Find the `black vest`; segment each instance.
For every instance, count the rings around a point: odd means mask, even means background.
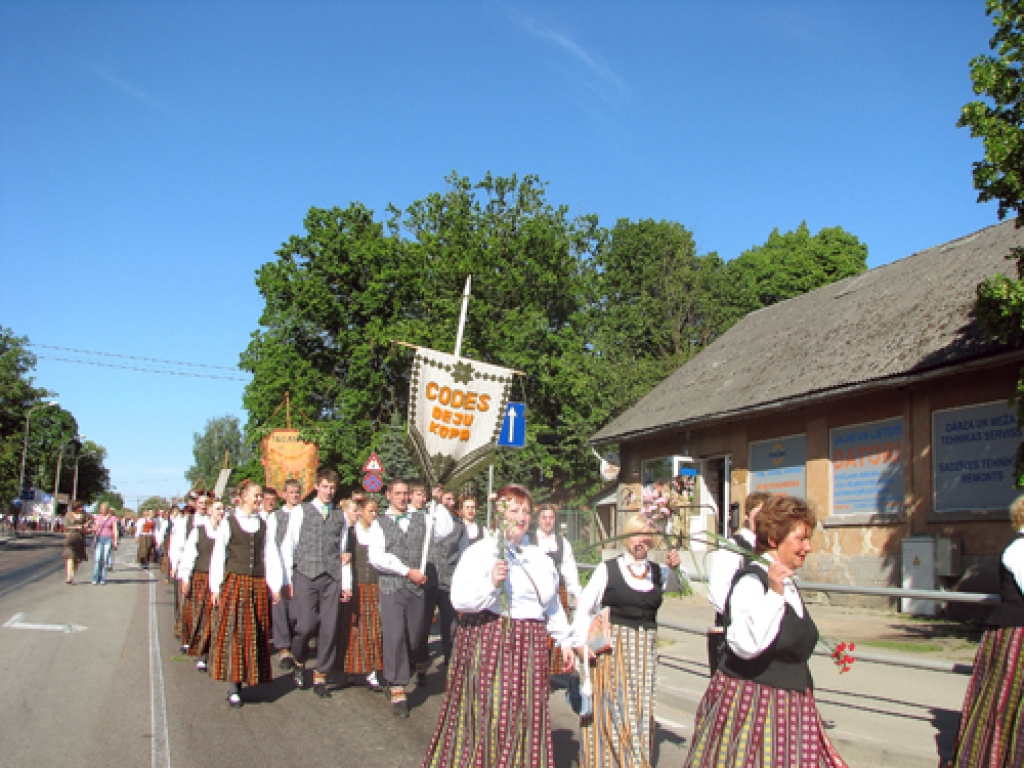
[[[778,634],[770,646],[753,659],[745,660],[734,654],[726,642],[718,669],[728,676],[786,690],[805,692],[813,688],[813,681],[808,664],[818,640],[818,631],[805,606],[803,619],[799,617],[788,601]],[[740,579],[749,574],[755,575],[761,582],[766,594],[770,588],[767,573],[757,565],[749,564],[737,572],[733,580],[733,590]],[[731,622],[731,592],[726,604],[725,621],[726,629]]]
[[[738,547],[753,554],[755,551],[753,547],[743,538],[738,535],[734,535],[728,539]],[[716,612],[715,617],[715,625],[718,627],[724,627],[724,615]]]
[[[620,625],[634,628],[657,629],[657,613],[663,600],[662,589],[662,572],[658,563],[649,563],[652,573],[653,589],[647,592],[638,591],[629,586],[624,577],[618,559],[605,562],[608,578],[601,605],[610,608],[610,620],[613,625]]]
[[[196,547],[198,553],[193,568],[194,572],[208,573],[210,569],[211,557],[213,551],[215,540],[207,534],[205,525],[201,525],[198,530]]]
[[[225,567],[225,572],[261,578],[265,576],[264,563],[264,542],[266,531],[266,523],[259,517],[259,526],[256,532],[252,534],[247,533],[239,524],[235,516],[227,517],[227,522],[231,529],[231,534],[227,549],[227,557]]]
[[[556,549],[552,552],[545,552],[552,560],[559,577],[559,587],[564,586],[564,578],[561,572],[561,568],[564,560],[564,548],[565,542],[564,538],[555,532],[554,535],[556,543]],[[539,544],[539,537],[537,542]]]
[[[370,564],[368,555],[369,547],[359,543],[354,530],[350,530],[349,540],[350,544],[348,548],[352,555],[352,566],[354,581],[358,584],[378,584],[378,571]]]
[[[994,609],[988,620],[988,625],[996,627],[1024,627],[1024,595],[1012,572],[1007,567],[1000,556],[1000,586],[999,593],[1002,603]],[[1024,534],[1017,533],[1009,546],[1024,538]]]

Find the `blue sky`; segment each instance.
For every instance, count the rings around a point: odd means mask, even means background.
[[[380,212],[390,201],[402,207],[442,187],[446,174],[536,174],[549,183],[549,200],[611,224],[620,217],[676,220],[693,230],[700,249],[732,258],[780,228],[842,226],[868,243],[872,267],[995,223],[995,207],[977,205],[970,173],[982,145],[955,125],[961,105],[972,98],[967,62],[986,50],[991,31],[982,0],[894,2],[621,2],[514,4],[491,2],[63,2],[0,0],[0,323],[40,344],[233,367],[256,327],[262,306],[253,274],[300,225],[308,208],[362,202]],[[158,375],[39,359],[36,382],[57,392],[89,438],[107,447],[114,483],[129,499],[184,491],[194,434],[209,418],[241,411],[242,382]]]

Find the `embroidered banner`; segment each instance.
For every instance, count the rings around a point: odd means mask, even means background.
[[[486,466],[490,461],[500,434],[513,375],[511,370],[424,348],[418,348],[414,359],[411,377],[408,419],[410,439],[420,466],[430,485],[441,484],[456,486]]]
[[[314,489],[319,462],[317,445],[299,439],[300,429],[275,429],[261,442],[261,460],[265,473],[265,484],[282,494],[285,481],[289,479],[298,480],[302,487],[303,498]]]

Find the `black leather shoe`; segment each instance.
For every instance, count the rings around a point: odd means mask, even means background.
[[[393,701],[391,705],[392,709],[392,714],[397,717],[408,718],[409,716],[409,711],[406,699],[404,699],[397,701]]]
[[[279,668],[286,671],[293,670],[296,665],[294,657],[290,655],[280,657],[278,664]]]
[[[312,689],[316,696],[322,699],[332,698],[332,694],[328,689],[326,683],[314,683],[314,684]]]

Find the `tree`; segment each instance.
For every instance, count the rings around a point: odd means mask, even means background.
[[[35,367],[36,357],[27,350],[28,338],[16,336],[10,329],[0,326],[0,507],[7,508],[9,502],[18,496],[18,485],[26,415],[31,407],[42,402],[50,393],[33,385],[34,381],[30,374]],[[33,427],[38,420],[44,408],[40,408],[32,414]],[[38,456],[32,455],[34,463],[38,461]]]
[[[113,491],[107,490],[98,494],[94,500],[96,504],[107,502],[113,511],[121,511],[125,506],[123,497],[120,493]]]
[[[77,499],[91,503],[108,490],[110,483],[110,474],[105,465],[107,453],[104,447],[90,440],[86,440],[79,451],[78,468]],[[70,461],[72,475],[74,462]],[[62,478],[62,483],[67,483]]]
[[[224,466],[225,454],[227,454],[227,467],[232,469],[247,468],[253,457],[253,452],[243,438],[239,418],[229,414],[222,417],[209,419],[202,433],[194,433],[194,444],[193,449],[194,463],[185,473],[185,479],[195,487],[201,486],[206,489],[214,489],[220,471]]]
[[[979,202],[997,201],[1000,220],[1011,214],[1016,216],[1016,227],[1024,227],[1024,3],[1019,0],[987,0],[986,11],[996,29],[989,46],[994,55],[981,55],[971,61],[970,66],[974,92],[985,99],[973,101],[964,106],[957,126],[969,128],[973,137],[983,139],[984,159],[974,163],[973,176]],[[1015,248],[1006,257],[1016,261],[1016,278],[1000,274],[979,284],[976,308],[979,323],[990,338],[998,339],[1018,348],[1024,346],[1024,248]],[[1024,423],[1024,368],[1013,396],[1018,405],[1018,424]],[[1017,452],[1016,476],[1018,487],[1024,487],[1024,443]]]
[[[165,510],[170,508],[170,502],[165,498],[157,496],[151,496],[142,502],[139,506],[139,511],[140,513],[147,510]]]

